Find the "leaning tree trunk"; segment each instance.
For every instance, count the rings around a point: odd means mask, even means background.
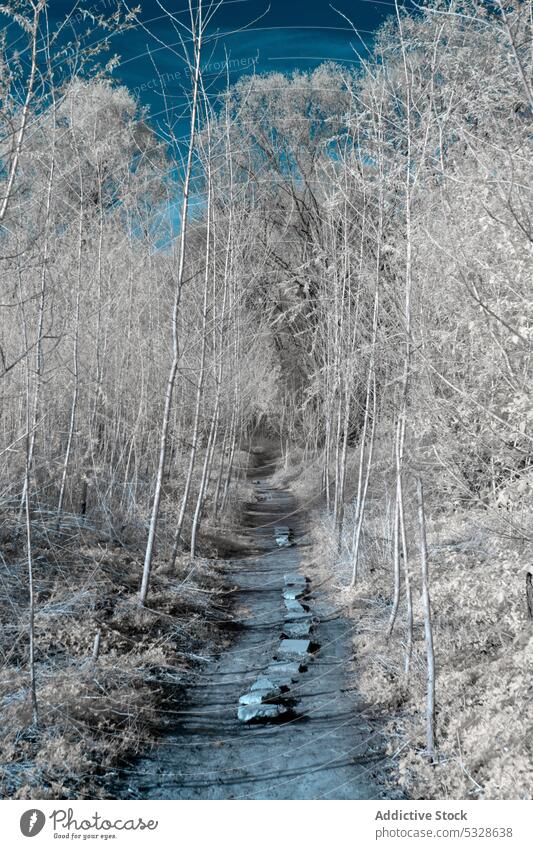
[[[29,33],[31,42],[29,74],[27,78],[26,94],[21,113],[20,125],[15,137],[11,160],[8,172],[6,188],[0,207],[0,224],[2,224],[8,210],[13,191],[21,154],[24,142],[38,70],[37,64],[39,37],[39,25],[44,6],[43,2],[33,3],[33,19],[31,23],[25,21],[22,16],[15,17],[18,22],[24,21],[24,29]]]

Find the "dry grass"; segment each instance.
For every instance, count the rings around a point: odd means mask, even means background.
[[[525,595],[525,573],[533,558],[533,544],[521,538],[509,527],[516,515],[508,510],[490,510],[441,498],[439,484],[443,472],[436,469],[426,485],[432,606],[437,670],[437,763],[429,763],[425,749],[425,719],[426,663],[420,591],[414,492],[406,492],[415,624],[411,673],[407,682],[404,673],[405,643],[405,605],[402,599],[394,633],[388,642],[385,637],[392,604],[392,580],[391,555],[392,517],[387,461],[378,451],[374,480],[367,509],[360,575],[355,590],[350,589],[351,561],[345,544],[338,553],[337,537],[324,511],[317,511],[313,521],[312,561],[319,563],[337,601],[342,600],[357,622],[354,640],[354,679],[366,705],[366,712],[383,723],[389,742],[389,752],[397,758],[399,782],[407,796],[423,799],[432,798],[533,799],[533,687],[530,671],[533,658],[533,626],[527,618]],[[514,506],[524,526],[524,501]],[[350,515],[348,510],[344,531],[345,542],[350,536]]]
[[[187,682],[207,654],[213,654],[224,639],[222,627],[229,617],[223,562],[216,559],[222,543],[208,521],[198,557],[192,565],[187,553],[180,554],[175,570],[170,572],[164,546],[156,557],[147,608],[139,608],[137,596],[143,561],[142,535],[131,534],[127,546],[92,528],[72,522],[61,534],[35,534],[36,640],[36,668],[40,726],[32,728],[28,683],[28,603],[26,565],[19,540],[13,539],[7,514],[3,517],[4,539],[3,583],[0,592],[0,711],[2,718],[0,738],[0,795],[5,798],[99,798],[112,794],[112,780],[120,763],[150,746],[167,724],[167,719],[185,695]],[[234,486],[222,525],[237,521],[244,490]],[[101,631],[100,656],[96,662],[91,659],[96,632]]]

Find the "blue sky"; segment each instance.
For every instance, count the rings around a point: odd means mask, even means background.
[[[328,0],[309,0],[305,3],[285,0],[224,0],[215,16],[210,32],[213,38],[218,31],[217,40],[209,43],[204,53],[204,72],[214,92],[225,84],[224,57],[228,54],[230,80],[234,81],[243,73],[314,68],[327,59],[349,63],[358,61],[353,46],[362,47],[360,42],[348,23],[331,6]],[[164,106],[158,74],[162,77],[166,94],[178,109],[183,102],[183,88],[187,81],[184,65],[171,50],[162,46],[176,44],[177,38],[156,0],[127,0],[129,5],[142,5],[141,19],[145,25],[114,39],[113,50],[121,56],[121,63],[114,73],[115,78],[133,90],[155,117]],[[332,4],[351,20],[363,39],[370,41],[374,30],[394,9],[393,3],[388,0],[333,0]],[[75,0],[50,0],[51,17],[58,20],[75,6]],[[85,0],[80,6],[99,12],[111,11],[117,0]],[[166,7],[185,21],[188,0],[169,0]]]
[[[331,0],[308,0],[302,3],[286,0],[223,0],[209,30],[209,38],[203,54],[203,75],[213,96],[225,87],[228,73],[230,82],[235,82],[242,74],[313,69],[326,60],[350,64],[357,62],[356,48],[364,51],[363,41],[370,45],[373,33],[388,15],[394,14],[394,4],[389,0]],[[166,126],[162,88],[173,111],[171,122],[177,138],[185,141],[189,126],[186,93],[190,88],[185,64],[173,51],[172,44],[179,48],[179,41],[166,15],[155,0],[126,0],[130,8],[141,4],[140,26],[112,39],[111,52],[120,55],[120,63],[112,74],[116,81],[127,86],[150,111],[152,125],[164,130]],[[80,34],[87,29],[78,9],[85,8],[97,14],[114,11],[116,0],[49,0],[49,15],[53,25],[74,9]],[[187,22],[188,0],[168,0],[166,8]],[[179,229],[179,203],[166,210],[170,214],[175,232]],[[223,69],[227,56],[230,68]],[[344,19],[332,6],[344,14],[349,20]]]

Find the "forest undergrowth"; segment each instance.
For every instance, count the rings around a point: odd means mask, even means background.
[[[156,118],[116,76],[118,58],[109,55],[111,36],[144,25],[133,8],[91,17],[94,39],[80,38],[71,15],[51,26],[47,1],[11,0],[1,6],[0,97],[0,512],[1,700],[5,795],[88,796],[125,755],[146,743],[207,646],[217,642],[226,612],[221,561],[231,554],[239,501],[246,498],[244,447],[258,431],[279,444],[284,461],[274,480],[291,485],[304,511],[314,510],[315,556],[332,592],[354,617],[354,679],[371,709],[386,720],[400,782],[413,798],[533,798],[532,710],[533,536],[533,300],[530,287],[533,252],[533,0],[430,0],[409,10],[399,3],[350,63],[327,61],[304,70],[245,73],[214,88],[206,64],[218,4],[190,4],[178,23],[188,35],[173,54],[183,70],[183,113],[160,91],[167,108]]]
[[[60,533],[52,526],[45,531],[41,520],[34,544],[34,578],[38,590],[35,622],[36,672],[40,709],[39,726],[33,727],[27,692],[27,599],[24,591],[25,561],[16,527],[2,523],[3,577],[0,642],[1,660],[0,686],[3,726],[0,742],[0,796],[17,799],[108,798],[119,767],[145,751],[175,722],[175,712],[187,696],[187,685],[206,662],[230,643],[225,626],[231,619],[231,593],[226,580],[227,558],[245,547],[240,533],[242,501],[250,494],[245,479],[237,479],[224,515],[213,522],[208,505],[197,558],[192,562],[188,551],[179,551],[174,568],[169,566],[168,545],[155,553],[150,600],[142,607],[137,600],[143,566],[143,534],[127,527],[121,540],[77,516],[65,516]],[[176,510],[171,492],[163,508]],[[247,456],[241,451],[238,457],[244,465]]]
[[[505,500],[515,507],[483,509],[444,500],[442,470],[425,471],[432,485],[426,487],[427,506],[432,516],[427,525],[437,686],[435,723],[438,754],[434,760],[428,758],[426,746],[426,656],[418,561],[414,551],[411,576],[414,620],[410,676],[405,676],[406,620],[405,602],[401,602],[393,633],[388,636],[393,594],[392,577],[383,566],[392,559],[393,534],[392,495],[395,479],[385,443],[376,445],[373,481],[369,488],[359,576],[356,587],[351,587],[353,516],[346,516],[341,541],[324,504],[324,494],[315,464],[296,450],[287,464],[291,470],[279,478],[291,484],[298,496],[313,506],[310,516],[311,545],[305,561],[314,565],[331,597],[347,611],[353,622],[352,681],[362,699],[361,710],[381,727],[398,783],[410,799],[529,799],[533,794],[532,758],[533,692],[530,671],[533,654],[533,634],[529,625],[525,591],[527,571],[533,557],[533,544],[514,531],[513,518],[523,520],[523,507],[516,504],[517,484],[508,487]],[[406,491],[406,531],[412,549],[416,549],[415,493],[413,488]],[[359,453],[354,449],[348,460],[347,479],[355,480]]]

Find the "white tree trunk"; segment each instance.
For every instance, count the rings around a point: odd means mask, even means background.
[[[417,478],[417,487],[419,534],[422,591],[427,667],[426,725],[427,751],[429,756],[433,759],[435,751],[435,661],[429,583],[429,578],[426,529],[423,486],[420,478]]]
[[[139,597],[140,604],[144,606],[148,593],[156,534],[157,529],[167,448],[171,409],[178,364],[179,351],[178,342],[178,317],[185,263],[186,239],[190,184],[195,143],[202,41],[203,30],[202,13],[202,5],[199,1],[198,10],[198,27],[193,30],[194,72],[192,91],[190,133],[187,159],[184,178],[179,255],[172,324],[173,336],[173,358],[167,381],[163,418],[161,426],[159,456],[154,494]]]

